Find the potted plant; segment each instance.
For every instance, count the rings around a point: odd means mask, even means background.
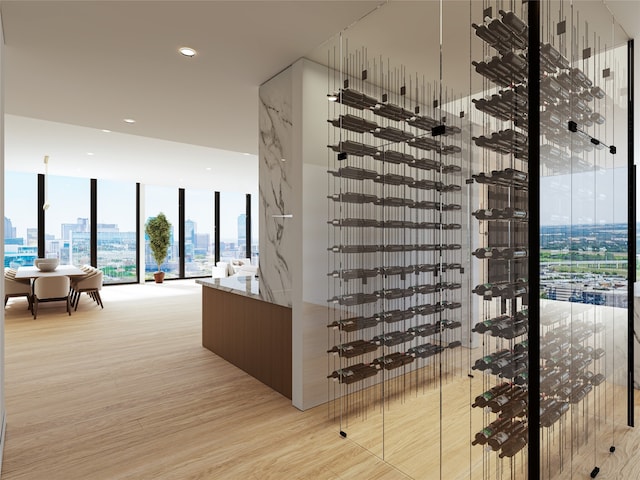
[[[167,256],[170,243],[170,236],[171,224],[161,211],[156,217],[149,218],[145,226],[145,232],[149,239],[151,251],[158,267],[158,271],[154,273],[154,279],[156,283],[162,283],[165,275],[165,273],[160,269]]]

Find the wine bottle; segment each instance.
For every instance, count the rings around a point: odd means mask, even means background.
[[[499,286],[508,284],[509,283],[504,281],[502,282],[488,283],[477,285],[472,291],[472,292],[483,296],[488,292],[490,292],[495,289]]]
[[[604,382],[605,378],[604,374],[600,373],[597,374],[596,374],[590,379],[590,383],[594,386],[597,386]]]
[[[525,390],[518,388],[508,390],[508,391],[492,399],[487,403],[487,407],[491,413],[497,413],[501,411],[503,407],[513,400],[519,400],[527,397],[527,393]]]
[[[512,339],[525,334],[528,332],[528,319],[517,319],[514,317],[497,323],[489,328],[489,332],[492,336],[507,339]]]
[[[505,382],[500,384],[493,387],[482,394],[476,397],[472,407],[485,407],[489,401],[498,396],[508,391],[512,388],[510,383]]]
[[[521,421],[516,421],[503,430],[491,436],[488,440],[488,444],[492,450],[497,451],[511,439],[519,436],[526,435],[527,431],[527,427],[525,423]]]
[[[521,342],[514,345],[514,352],[517,353],[521,353],[528,352],[528,340],[525,340]]]
[[[328,375],[327,378],[338,380],[342,383],[349,384],[357,382],[376,375],[379,371],[376,367],[362,363],[361,363],[337,370]]]
[[[327,350],[327,353],[332,353],[337,354],[342,357],[350,358],[370,352],[376,351],[378,349],[378,345],[374,343],[363,340],[358,340],[334,346],[329,350]]]
[[[413,362],[415,357],[407,353],[395,352],[394,353],[388,354],[382,357],[376,358],[373,363],[375,365],[386,370],[392,370],[403,366]]]
[[[604,98],[606,94],[605,93],[601,88],[597,86],[593,86],[590,90],[590,92],[594,97],[598,99],[602,99]]]
[[[523,39],[527,38],[527,34],[528,28],[527,24],[518,17],[514,12],[510,11],[498,10],[502,17],[502,22],[515,34],[523,38]]]
[[[493,258],[494,256],[491,248],[478,248],[471,254],[475,256],[479,259]]]
[[[550,395],[562,388],[563,385],[570,380],[570,372],[557,370],[554,375],[548,378],[543,382],[541,382],[541,391],[549,395]]]
[[[443,351],[444,349],[442,346],[428,343],[414,347],[407,350],[407,353],[417,358],[427,358],[431,356],[435,355]]]
[[[502,315],[497,317],[480,322],[475,325],[472,330],[473,331],[481,334],[487,332],[491,326],[499,322],[511,318],[507,315]]]
[[[528,354],[526,351],[525,353],[514,355],[510,357],[500,359],[491,366],[491,373],[504,378],[512,378],[522,371],[527,369]]]
[[[410,327],[407,331],[415,336],[419,336],[424,337],[436,334],[440,332],[438,325],[434,324],[425,324],[414,327]]]
[[[471,369],[483,371],[489,369],[492,363],[502,358],[507,357],[511,355],[511,350],[503,349],[491,354],[483,357],[475,361],[475,363]]]
[[[569,404],[566,402],[557,400],[553,398],[546,399],[541,402],[540,413],[540,424],[545,427],[549,427],[555,423],[569,408]]]
[[[519,373],[515,376],[513,380],[515,384],[519,386],[523,386],[528,385],[528,371],[524,371]]]
[[[591,88],[593,84],[589,78],[578,68],[571,68],[571,77],[575,84],[583,88]]]
[[[386,346],[393,346],[401,344],[410,341],[414,339],[414,335],[408,332],[394,331],[386,334],[374,336],[372,341],[380,345],[384,344]]]
[[[472,445],[485,445],[490,437],[494,435],[500,431],[511,423],[510,419],[506,418],[499,418],[491,423],[486,427],[479,432],[475,434],[475,438],[472,442]]]
[[[508,457],[512,457],[526,446],[528,442],[527,434],[525,433],[517,436],[513,437],[503,445],[502,449],[499,455],[500,458]]]
[[[526,391],[522,391],[522,393],[516,397],[515,397],[501,407],[499,411],[501,418],[510,418],[521,417],[525,415],[527,411],[528,399]]]

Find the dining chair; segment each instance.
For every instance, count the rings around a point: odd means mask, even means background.
[[[30,279],[15,279],[16,270],[8,268],[5,268],[4,273],[4,290],[5,296],[4,303],[6,307],[9,297],[16,297],[25,296],[28,301],[28,308],[32,311],[32,289]]]
[[[75,310],[77,310],[81,294],[83,292],[90,296],[94,301],[104,309],[99,291],[102,289],[103,281],[103,272],[97,268],[85,266],[81,268],[87,273],[84,276],[76,278],[71,282],[71,303]]]
[[[40,302],[61,301],[65,301],[68,314],[71,315],[70,300],[70,279],[66,276],[57,276],[53,277],[40,277],[35,279],[33,287],[33,315],[35,320],[37,317],[38,306]]]

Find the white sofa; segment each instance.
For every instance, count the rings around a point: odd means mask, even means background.
[[[250,264],[252,259],[246,258],[244,259],[233,259],[228,262],[223,262],[221,261],[216,263],[216,267],[213,268],[213,278],[223,278],[227,276],[239,276],[256,275],[258,267]]]

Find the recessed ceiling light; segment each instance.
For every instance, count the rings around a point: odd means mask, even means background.
[[[210,167],[206,167],[207,172],[208,171],[211,171],[213,169]]]
[[[126,122],[124,123],[133,124],[137,122],[133,119],[129,118],[126,118],[122,121]]]
[[[243,153],[243,155],[248,156],[252,155],[249,153]]]
[[[100,130],[105,133],[111,133],[111,130],[105,129]]]
[[[197,53],[195,49],[188,47],[181,47],[180,49],[179,47],[179,51],[183,56],[190,57],[194,57]]]
[[[95,154],[92,152],[87,152],[88,157],[89,156],[93,156]]]

